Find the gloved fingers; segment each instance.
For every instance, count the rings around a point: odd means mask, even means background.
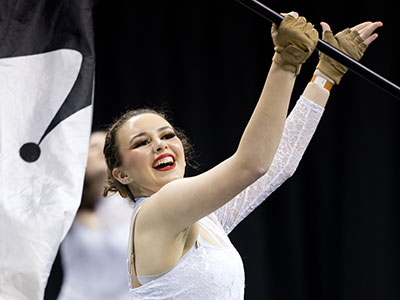
[[[294,12],[290,12],[292,13],[282,14],[286,16],[279,26],[272,24],[271,33],[275,46],[285,47],[291,44],[297,46],[302,49],[306,51],[314,49],[316,44],[318,40],[318,32],[314,28],[313,24],[309,23],[304,17],[294,17],[299,15]]]
[[[324,30],[322,34],[322,39],[331,45],[337,48],[338,47],[338,43],[332,31],[330,30]]]
[[[284,33],[286,39],[287,39],[286,43],[290,41],[304,50],[315,49],[314,40],[316,36],[318,40],[318,32],[314,29],[314,25],[307,21],[305,17],[301,16],[294,18],[292,14],[288,14],[282,22],[280,26],[281,28],[281,32]],[[309,39],[313,39],[310,41]]]
[[[363,22],[351,28],[345,29],[335,35],[334,36],[327,23],[321,22],[321,25],[323,29],[323,40],[342,51],[357,61],[360,60],[369,44],[375,40],[378,35],[373,32],[383,24],[380,22]],[[324,54],[320,52],[320,60],[317,66],[319,70],[331,79],[338,85],[342,77],[347,71],[346,67],[328,57]]]
[[[297,26],[302,27],[304,27],[307,23],[308,25],[306,18],[302,16],[301,16],[297,18]]]
[[[310,36],[316,33],[313,31],[315,31],[314,26],[312,23],[308,22],[305,23],[305,29],[304,27],[305,34],[309,35]]]
[[[280,13],[281,15],[285,17],[285,18],[287,22],[287,18],[288,19],[294,20],[298,18],[298,13],[293,11],[292,12],[286,13]],[[278,30],[278,25],[276,23],[272,23],[272,26],[274,30]]]
[[[297,12],[293,11],[292,11],[288,13],[281,13],[282,16],[287,17],[285,16],[290,15],[296,19],[297,19],[299,15],[298,14]]]
[[[273,40],[275,52],[273,59],[273,61],[284,69],[298,74],[302,65],[311,54],[315,48],[318,41],[318,31],[314,29],[313,25],[307,21],[304,17],[300,16],[295,12],[293,12],[286,14],[282,14],[286,16],[279,25],[273,24],[271,31],[271,35]]]

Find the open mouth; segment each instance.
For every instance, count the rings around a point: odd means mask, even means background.
[[[175,159],[173,155],[171,154],[163,154],[161,155],[155,159],[152,165],[153,168],[159,171],[167,171],[173,169],[176,165]]]

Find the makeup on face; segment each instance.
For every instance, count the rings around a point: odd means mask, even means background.
[[[164,153],[166,154],[162,154],[156,158],[153,162],[152,167],[158,171],[168,171],[176,167],[175,157],[172,154],[168,153]]]
[[[148,195],[157,191],[166,184],[177,179],[183,178],[186,166],[183,145],[172,126],[164,119],[157,115],[151,114],[144,114],[131,119],[119,130],[120,150],[121,156],[123,163],[122,167],[131,179],[130,187],[135,195]]]
[[[130,139],[129,144],[131,147],[136,148],[140,146],[144,145],[147,143],[147,139],[148,135],[146,132],[142,132],[138,134],[137,134]],[[164,126],[159,128],[156,130],[160,133],[167,130],[169,131],[164,135],[163,134],[162,138],[167,138],[167,139],[175,137],[176,135],[173,129],[169,126]],[[146,137],[142,140],[136,141],[139,137],[140,138],[142,137]]]

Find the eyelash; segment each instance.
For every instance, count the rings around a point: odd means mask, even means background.
[[[177,135],[175,133],[171,132],[170,133],[166,133],[166,134],[162,136],[162,139],[170,139],[175,137]]]
[[[147,145],[150,141],[150,139],[144,139],[146,140],[139,141],[134,144],[133,147],[135,149],[139,147]],[[160,138],[164,140],[173,138],[177,135],[175,133],[171,132],[170,133],[166,133]]]
[[[136,148],[142,147],[140,146],[145,146],[148,142],[150,140],[146,139],[141,141],[136,142],[133,146],[134,150]]]

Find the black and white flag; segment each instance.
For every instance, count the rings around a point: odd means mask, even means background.
[[[0,299],[15,300],[42,300],[50,269],[59,246],[70,227],[80,202],[91,128],[94,73],[94,51],[92,17],[92,0],[1,0],[0,5],[0,274]]]

